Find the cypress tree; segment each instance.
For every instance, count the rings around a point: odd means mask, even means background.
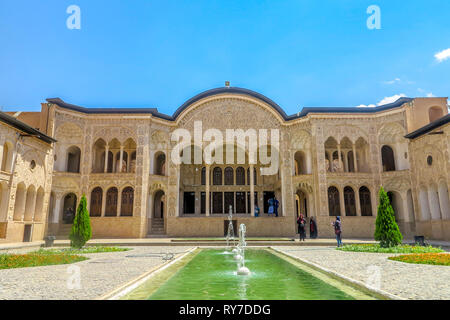
[[[82,248],[88,240],[92,238],[92,233],[90,220],[89,213],[87,209],[87,201],[85,195],[83,195],[80,201],[73,224],[69,238],[70,238],[71,242],[71,247],[76,248]]]
[[[374,233],[375,240],[380,242],[380,247],[391,247],[399,245],[402,243],[403,237],[400,231],[397,223],[395,219],[394,211],[390,203],[389,198],[383,187],[381,187],[379,193],[379,204],[377,212],[376,224],[375,235]]]

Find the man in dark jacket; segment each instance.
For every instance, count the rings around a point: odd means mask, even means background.
[[[334,228],[335,233],[338,247],[342,246],[342,226],[341,221],[339,216],[337,216],[335,222],[332,223],[332,224]]]
[[[310,238],[312,239],[316,239],[318,235],[317,225],[313,217],[311,217],[310,220]]]

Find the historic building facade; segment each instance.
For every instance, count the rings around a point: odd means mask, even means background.
[[[51,190],[53,158],[52,149],[53,139],[9,115],[0,112],[0,242],[16,242],[42,240],[45,233],[49,199]]]
[[[57,141],[43,148],[35,146],[46,168],[42,174],[42,185],[33,185],[44,194],[42,209],[40,204],[35,224],[42,220],[46,223],[46,234],[67,235],[80,197],[86,194],[95,238],[141,238],[149,236],[223,236],[230,206],[237,223],[246,223],[249,236],[294,236],[296,232],[296,218],[299,213],[316,219],[321,237],[333,237],[331,223],[337,215],[342,217],[345,237],[373,238],[379,187],[383,186],[389,193],[399,225],[405,236],[424,235],[429,238],[450,240],[449,186],[450,182],[450,135],[447,98],[403,98],[394,103],[374,108],[305,108],[298,114],[289,116],[274,102],[262,95],[246,89],[225,87],[204,92],[186,102],[171,116],[161,114],[155,109],[88,109],[66,103],[59,99],[48,99],[40,113],[25,113],[15,118],[31,124]],[[258,156],[256,163],[249,161],[249,151],[246,146],[228,143],[215,149],[214,153],[235,151],[234,161],[223,164],[210,163],[201,158],[198,164],[185,163],[177,164],[171,159],[177,142],[172,139],[174,130],[184,129],[195,137],[195,123],[201,123],[203,132],[213,128],[225,137],[226,129],[256,130],[278,130],[279,144],[270,134],[267,142],[269,153],[278,155],[279,167],[275,174],[263,175],[261,169],[269,165]],[[14,199],[18,197],[17,180],[11,184],[2,184],[1,210],[14,211]],[[280,201],[279,217],[268,217],[268,200],[275,197]],[[194,142],[182,149],[181,155],[192,154],[207,147]],[[0,225],[15,221],[8,212],[0,221]],[[235,158],[241,148],[245,156],[242,161]],[[260,207],[260,217],[254,217],[255,206]],[[16,231],[8,226],[5,238]],[[25,205],[24,218],[32,212]],[[17,177],[30,173],[17,171]],[[24,189],[31,183],[25,182]]]

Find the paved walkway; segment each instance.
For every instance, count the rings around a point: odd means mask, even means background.
[[[450,266],[441,266],[410,264],[388,260],[388,256],[395,256],[393,254],[344,252],[336,250],[334,247],[285,247],[281,246],[274,248],[331,271],[366,284],[376,285],[377,281],[377,274],[379,271],[379,289],[404,299],[441,299],[450,300]]]
[[[94,239],[89,241],[86,245],[93,246],[97,245],[118,246],[202,246],[213,245],[211,246],[226,244],[225,237],[222,241],[217,238],[144,238],[141,239]],[[247,240],[247,243],[254,245],[262,245],[266,246],[277,245],[286,245],[327,246],[334,245],[336,241],[335,239],[320,238],[321,239],[309,239],[305,242],[299,242],[298,239],[292,239],[282,238],[275,240],[269,237],[267,238],[252,238]],[[35,241],[37,242],[23,243],[0,243],[0,251],[16,252],[20,249],[23,251],[35,250],[44,245],[45,241]],[[345,243],[375,243],[373,240],[365,239],[348,239]],[[65,247],[70,245],[70,240],[54,240],[54,246],[60,247],[64,246]]]
[[[177,246],[214,245],[220,245],[225,239],[221,241],[217,238],[147,238],[137,239],[94,239],[89,241],[88,245],[93,246],[97,245],[126,246]],[[273,238],[268,237],[266,238],[251,238],[246,241],[254,245],[260,244],[263,245],[282,246],[286,245],[319,246],[330,246],[335,245],[336,241],[334,238],[330,238],[308,239],[304,242],[299,242],[298,238],[294,239],[281,238],[276,240]],[[28,250],[26,248],[35,249],[44,245],[45,241],[36,241],[27,243],[20,242],[16,243],[0,243],[0,251],[11,251],[17,249],[21,249]],[[450,249],[450,241],[427,240],[426,242],[435,246],[440,246],[446,249]],[[377,243],[372,239],[364,239],[344,239],[346,244],[369,243]],[[70,240],[55,240],[53,244],[57,247],[70,246]],[[405,240],[404,243],[413,243],[413,240]]]
[[[134,279],[153,268],[165,263],[161,256],[169,252],[179,254],[183,253],[190,249],[189,247],[134,247],[131,251],[104,253],[86,254],[90,259],[75,264],[12,269],[0,270],[0,299],[17,300],[78,300],[95,299],[109,292]],[[80,267],[81,289],[70,289],[67,285],[75,282],[71,282],[74,272],[73,266]]]
[[[91,259],[76,264],[0,270],[0,299],[43,299],[47,300],[76,299],[94,299],[106,294],[165,262],[162,257],[167,253],[181,254],[192,248],[179,246],[135,246],[130,251],[120,252],[85,254]],[[450,267],[444,266],[420,265],[409,264],[393,261],[387,259],[391,254],[341,252],[330,246],[274,246],[274,248],[354,280],[364,283],[376,283],[376,271],[380,276],[380,289],[394,295],[407,299],[450,299]],[[73,266],[80,267],[81,289],[69,289],[68,284],[74,271]],[[31,248],[23,248],[18,250],[31,250]]]

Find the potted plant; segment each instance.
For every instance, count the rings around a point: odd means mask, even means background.
[[[48,235],[48,236],[44,238],[45,242],[45,247],[52,247],[55,239],[56,239],[56,236],[50,235]]]

